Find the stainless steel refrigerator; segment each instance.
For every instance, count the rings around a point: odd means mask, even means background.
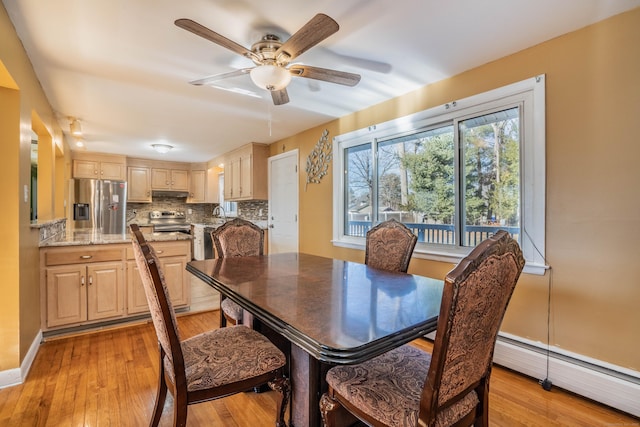
[[[127,186],[126,181],[83,179],[71,179],[70,184],[70,225],[73,230],[85,229],[106,234],[124,234],[126,227],[126,208]]]

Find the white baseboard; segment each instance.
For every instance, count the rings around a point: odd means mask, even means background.
[[[640,416],[640,372],[634,371],[613,365],[554,347],[548,348],[542,343],[527,340],[513,335],[501,333],[496,344],[494,356],[494,363],[508,368],[540,380],[549,379],[553,385],[580,395],[635,416]]]
[[[24,382],[24,380],[28,374],[34,360],[36,356],[43,337],[40,330],[32,342],[32,343],[26,355],[19,368],[10,369],[8,370],[0,371],[0,388],[4,388],[20,384]]]

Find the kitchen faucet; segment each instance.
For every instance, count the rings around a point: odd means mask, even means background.
[[[222,216],[225,223],[227,220],[226,214],[224,208],[220,205],[218,205],[214,207],[212,212],[212,216],[220,218],[221,213],[222,211]]]

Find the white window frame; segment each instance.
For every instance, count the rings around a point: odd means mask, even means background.
[[[521,105],[521,145],[520,149],[521,161],[521,224],[520,243],[526,262],[524,273],[543,274],[548,267],[545,260],[545,221],[546,179],[545,148],[546,141],[545,108],[545,74],[426,110],[408,116],[402,117],[337,136],[333,140],[333,185],[334,199],[333,222],[333,237],[332,242],[334,246],[365,250],[365,238],[344,235],[345,185],[344,149],[357,145],[411,133],[418,129],[464,118],[487,110],[517,105]],[[413,257],[446,262],[457,263],[473,248],[457,246],[423,244],[416,246]]]

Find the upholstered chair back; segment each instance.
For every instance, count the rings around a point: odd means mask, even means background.
[[[184,369],[183,356],[179,343],[180,337],[174,312],[163,273],[159,267],[159,260],[153,248],[144,238],[137,225],[131,225],[133,249],[136,264],[139,270],[158,341],[165,356],[165,367],[170,368],[168,372],[170,376],[175,378],[175,369]]]
[[[211,232],[212,239],[214,243],[218,257],[223,258],[243,256],[254,256],[263,255],[264,237],[264,231],[253,223],[239,218],[236,218],[222,225]]]
[[[475,389],[481,394],[488,390],[488,383],[497,335],[509,301],[525,262],[517,242],[505,231],[501,230],[492,237],[482,242],[446,276],[436,338],[422,402],[441,407]],[[482,396],[481,400],[485,400],[487,396]]]
[[[369,230],[366,235],[365,264],[375,268],[397,272],[407,272],[410,260],[417,241],[417,236],[403,224],[394,219],[391,219],[378,224]]]

